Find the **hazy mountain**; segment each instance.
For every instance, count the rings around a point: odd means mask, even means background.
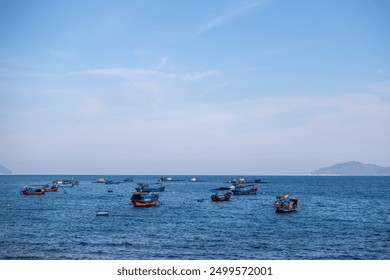
[[[5,167],[1,165],[0,166],[0,175],[7,175],[12,174],[12,171],[11,171]]]
[[[351,176],[390,176],[390,167],[381,167],[377,165],[371,164],[364,164],[360,162],[356,161],[348,161],[350,162],[341,163],[337,164],[327,167],[322,168],[312,172],[311,175],[330,175]]]

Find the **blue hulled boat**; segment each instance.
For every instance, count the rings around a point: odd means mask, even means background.
[[[165,186],[159,185],[161,186],[150,186],[149,184],[145,183],[137,183],[137,187],[135,189],[139,192],[161,192],[165,190]]]
[[[235,195],[255,195],[257,192],[258,188],[253,186],[254,185],[234,185],[233,190],[232,188],[232,193]]]

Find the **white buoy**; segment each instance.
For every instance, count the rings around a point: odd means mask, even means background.
[[[107,210],[97,210],[96,212],[96,216],[108,216],[109,215],[109,211]]]

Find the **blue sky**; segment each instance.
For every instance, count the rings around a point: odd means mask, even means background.
[[[354,160],[390,167],[390,53],[390,1],[284,1],[280,0],[248,1],[8,1],[0,0],[0,163],[19,174],[268,174],[305,175],[318,168],[340,162]]]

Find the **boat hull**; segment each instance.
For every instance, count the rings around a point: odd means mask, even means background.
[[[296,209],[288,209],[282,208],[278,208],[274,211],[277,213],[287,213],[296,212]]]
[[[23,190],[22,189],[21,194],[26,195],[41,195],[45,194],[45,190],[28,191]]]
[[[146,201],[134,200],[130,201],[133,203],[134,207],[148,207],[155,206],[157,204],[158,200],[156,199],[157,200]]]
[[[58,190],[59,186],[53,185],[53,186],[49,188],[45,188],[45,192],[56,192]]]
[[[231,194],[226,194],[222,196],[217,195],[213,195],[212,194],[211,199],[213,202],[228,201],[230,200]]]

